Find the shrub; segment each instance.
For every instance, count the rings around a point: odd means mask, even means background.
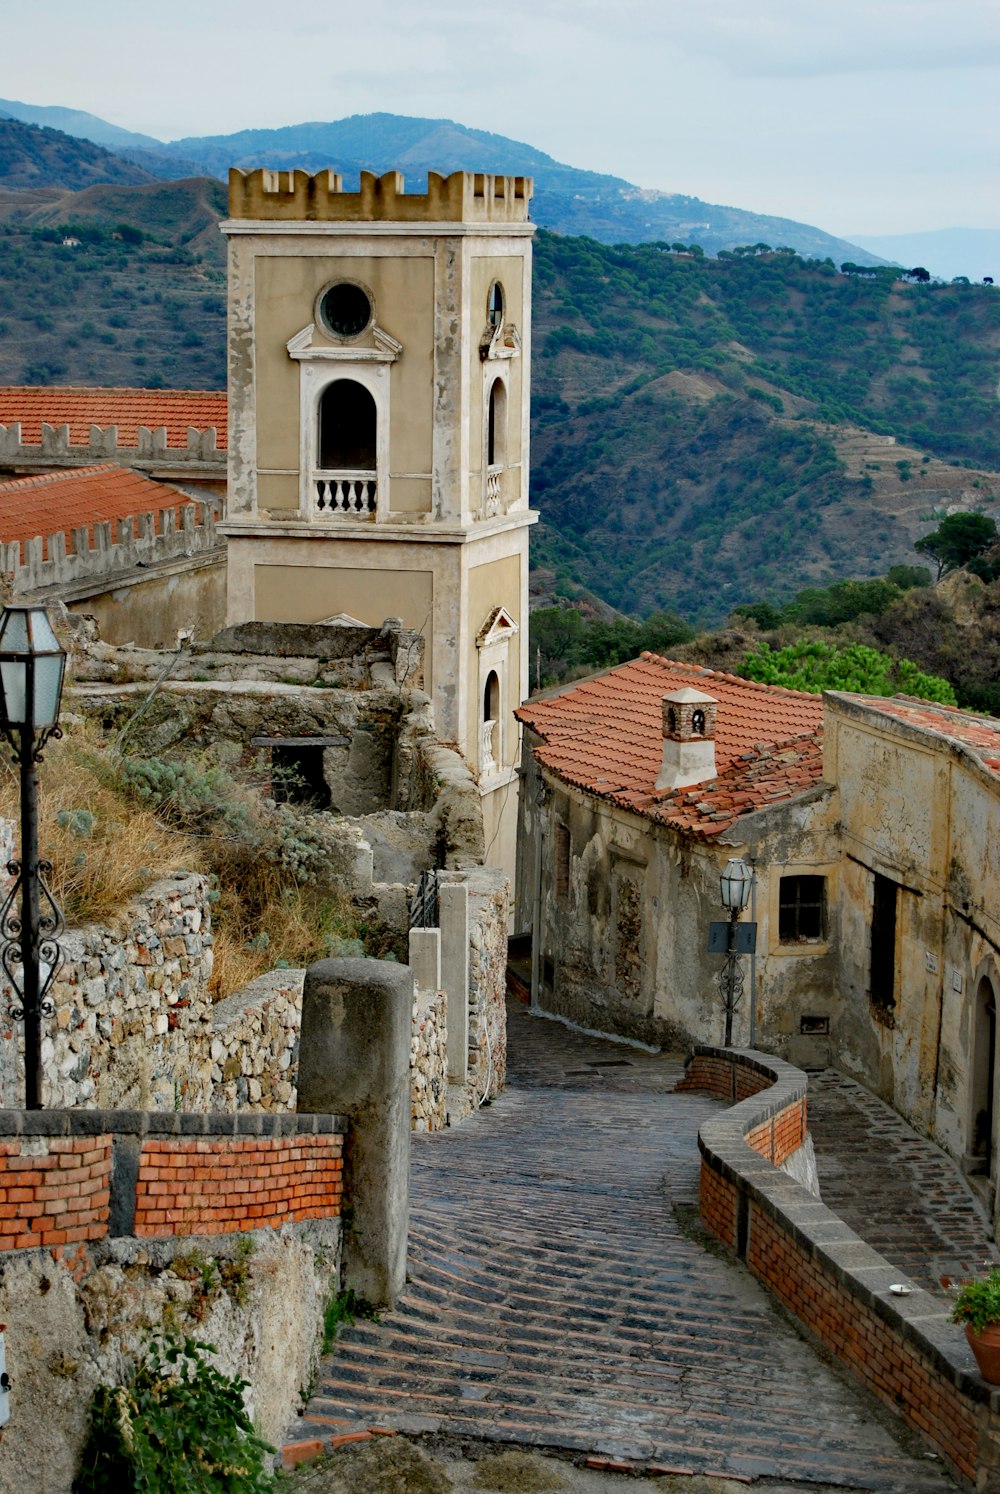
[[[211,1345],[166,1333],[155,1338],[127,1383],[98,1387],[93,1400],[90,1429],[80,1471],[73,1485],[73,1494],[135,1494],[142,1490],[170,1491],[174,1494],[264,1494],[275,1486],[266,1461],[273,1449],[257,1435],[245,1411],[243,1397],[249,1382],[224,1376],[203,1356],[214,1351]]]

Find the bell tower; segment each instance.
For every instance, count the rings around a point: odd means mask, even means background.
[[[443,177],[430,172],[426,193],[406,193],[400,173],[362,173],[358,192],[345,192],[335,172],[230,171],[229,196],[229,398],[228,621],[317,621],[344,613],[373,626],[394,615],[426,638],[426,678],[440,738],[457,741],[480,781],[489,859],[513,875],[519,729],[513,714],[527,690],[528,529],[537,517],[528,507],[531,264],[530,179],[459,172]]]

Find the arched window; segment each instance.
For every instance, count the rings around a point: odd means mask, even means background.
[[[481,776],[496,772],[500,766],[502,747],[499,735],[500,731],[501,690],[499,677],[496,670],[490,670],[485,681],[483,696],[483,712],[480,730],[480,752],[479,771]]]
[[[504,295],[502,286],[499,281],[494,281],[491,286],[488,297],[487,315],[488,325],[494,329],[502,324],[504,316]]]
[[[705,732],[706,719],[704,711],[697,709],[692,713],[692,731],[694,734],[704,736]]]
[[[321,395],[319,406],[319,465],[322,470],[334,472],[374,472],[376,467],[377,412],[374,398],[367,388],[353,380],[339,379],[328,385]]]
[[[491,386],[489,397],[487,440],[487,464],[491,467],[504,465],[506,440],[506,389],[501,379],[496,379]]]

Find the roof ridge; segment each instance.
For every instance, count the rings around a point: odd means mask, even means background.
[[[108,462],[79,467],[67,468],[48,473],[31,475],[26,477],[13,479],[0,479],[0,497],[14,489],[22,489],[39,486],[49,483],[71,479],[77,480],[84,477],[106,472],[119,472],[144,477],[145,474],[134,474],[133,469],[125,468],[114,462]]]
[[[214,396],[220,398],[227,398],[227,390],[152,388],[139,386],[59,385],[11,385],[1,384],[0,394],[5,392],[30,393],[36,395],[49,392],[58,394],[77,393],[105,395],[112,394],[147,395],[157,398],[176,396]]]
[[[702,678],[713,678],[775,695],[788,696],[798,700],[806,699],[819,700],[820,696],[816,692],[799,690],[789,687],[769,684],[705,666],[699,666],[668,658],[647,650],[639,654],[641,659]]]

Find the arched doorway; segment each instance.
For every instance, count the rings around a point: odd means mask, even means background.
[[[975,1003],[975,1028],[972,1073],[972,1090],[970,1152],[979,1163],[978,1171],[993,1178],[995,1174],[997,1002],[993,982],[985,975],[979,982]]]

